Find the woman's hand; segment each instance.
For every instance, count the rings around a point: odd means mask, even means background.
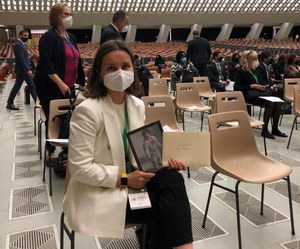
[[[263,91],[267,88],[263,85],[257,84],[251,84],[250,88],[251,86],[251,89],[260,90],[258,91]]]
[[[187,168],[187,166],[182,162],[171,158],[168,162],[168,166],[169,164],[168,168],[171,169],[178,170],[176,171],[182,170],[186,170]]]
[[[150,180],[151,178],[155,176],[155,174],[153,173],[148,173],[137,170],[135,170],[135,171],[129,174],[128,175],[128,187],[135,189],[140,189],[144,187]]]
[[[67,94],[71,94],[71,91],[69,87],[64,83],[63,83],[59,85],[59,88],[61,92],[63,95]]]

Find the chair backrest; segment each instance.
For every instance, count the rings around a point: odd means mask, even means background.
[[[48,123],[48,138],[50,139],[54,139],[58,138],[59,133],[60,129],[61,120],[58,118],[54,118],[57,116],[64,114],[68,112],[70,106],[70,102],[69,99],[55,99],[50,102],[49,116]],[[76,105],[80,104],[83,100],[84,99],[78,99],[77,97],[75,104]]]
[[[243,169],[243,165],[241,162],[241,157],[243,161],[247,160],[251,160],[251,155],[259,153],[250,123],[248,117],[247,113],[243,111],[235,111],[231,112],[226,112],[209,115],[208,117],[210,134],[211,138],[211,166],[219,172],[223,173],[226,171],[228,176],[228,172],[235,168]],[[236,122],[239,124],[235,126],[223,126],[221,125],[227,122]],[[232,162],[236,159],[235,163]]]
[[[239,110],[247,112],[247,108],[243,94],[239,91],[235,91],[231,92],[220,92],[216,93],[216,112],[219,113],[224,112],[237,111]]]
[[[166,69],[161,69],[161,76],[159,77],[164,78],[170,78],[171,69],[169,68],[164,68]]]
[[[167,80],[165,79],[149,79],[149,90],[148,95],[151,96],[167,96],[169,95],[168,91],[168,87]]]
[[[284,80],[284,98],[286,101],[293,102],[294,100],[294,92],[293,88],[298,85],[300,85],[300,78],[287,78],[285,79]]]
[[[177,106],[182,107],[187,106],[200,105],[204,105],[200,100],[196,84],[194,83],[177,83],[176,86],[176,102]]]
[[[294,96],[293,111],[296,116],[300,116],[300,86],[295,86],[294,89]]]
[[[209,78],[207,77],[193,77],[193,82],[196,83],[197,89],[200,96],[207,97],[214,97],[215,95],[215,94],[212,90],[210,85]]]
[[[142,97],[142,99],[145,105],[145,114],[146,118],[145,123],[148,124],[155,121],[159,120],[161,122],[162,126],[168,125],[171,129],[176,130],[181,130],[181,129],[176,120],[175,111],[174,107],[173,102],[170,96],[144,96],[146,97]]]
[[[158,79],[159,77],[159,75],[157,71],[153,70],[150,71],[150,72],[152,75],[154,79]]]

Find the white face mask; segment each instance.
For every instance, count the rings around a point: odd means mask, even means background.
[[[67,17],[63,19],[62,18],[62,23],[63,25],[66,29],[71,28],[73,23],[73,19],[72,16],[69,16]]]
[[[252,62],[252,68],[255,69],[259,66],[259,62],[260,61],[256,60]]]
[[[121,32],[123,33],[128,32],[129,29],[129,25],[127,25],[123,27]]]
[[[123,91],[126,89],[131,86],[131,85],[134,81],[134,72],[132,71],[128,71],[120,69],[119,70],[106,74],[103,78],[104,85],[109,89],[113,91]]]

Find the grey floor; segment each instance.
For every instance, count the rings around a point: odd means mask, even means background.
[[[53,196],[49,197],[48,178],[46,178],[46,186],[42,180],[42,161],[37,150],[37,136],[34,136],[33,115],[33,102],[29,105],[24,105],[24,85],[15,100],[15,104],[21,107],[21,111],[12,111],[6,110],[6,102],[13,82],[9,81],[0,95],[0,149],[1,153],[0,174],[0,248],[15,249],[52,249],[59,248],[58,236],[59,232],[59,225],[64,189],[64,179],[54,176],[53,183]],[[300,168],[300,132],[295,130],[290,148],[286,150],[287,138],[279,138],[267,141],[269,156],[291,166],[293,170],[291,177],[293,192],[296,235],[291,235],[290,228],[289,211],[284,182],[267,185],[265,193],[265,215],[261,217],[258,213],[260,190],[260,186],[245,184],[241,184],[241,202],[242,216],[241,221],[243,248],[254,249],[281,248],[300,249]],[[212,170],[211,168],[191,169],[191,179],[186,178],[186,172],[182,172],[185,178],[193,216],[194,248],[214,248],[231,249],[238,248],[237,243],[236,217],[231,195],[220,189],[215,189],[212,199],[209,214],[209,220],[206,229],[201,229],[201,223],[206,202]],[[132,249],[136,246],[133,232],[128,230],[127,239],[119,241],[88,237],[76,234],[76,249],[117,248]],[[186,114],[186,130],[200,130],[200,117],[195,113],[191,119],[190,114]],[[281,127],[282,131],[289,133],[292,125],[293,115],[285,115]],[[259,130],[253,130],[260,151],[263,152],[262,140]],[[217,180],[228,186],[234,186],[234,182],[226,177],[221,176]],[[208,130],[206,117],[204,123],[204,130]]]

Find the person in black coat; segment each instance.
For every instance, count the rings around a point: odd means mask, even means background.
[[[239,53],[233,53],[230,61],[228,64],[229,78],[231,81],[235,81],[235,75],[237,71],[240,67],[240,57]]]
[[[260,83],[259,80],[257,70],[256,70],[259,64],[258,60],[258,56],[257,52],[250,50],[243,52],[241,59],[242,64],[240,69],[236,73],[236,78],[234,86],[234,91],[240,91],[243,93],[246,103],[249,103],[260,106],[265,106],[264,116],[263,119],[264,123],[263,128],[261,135],[267,138],[274,139],[276,138],[273,136],[286,137],[288,136],[283,133],[278,129],[278,125],[281,112],[281,102],[273,102],[265,100],[258,97],[263,96],[273,96],[273,92],[268,89],[265,85]],[[268,127],[269,121],[272,116],[273,122],[272,129],[272,133],[268,132]]]
[[[200,76],[207,76],[208,74],[207,70],[207,66],[209,63],[211,55],[211,49],[208,40],[199,36],[199,31],[193,31],[193,40],[189,41],[186,54],[187,56],[187,60],[192,62],[195,67],[196,67],[198,71]]]
[[[110,24],[103,30],[100,41],[100,45],[109,40],[123,39],[120,33],[121,32],[127,32],[123,29],[128,25],[129,20],[129,16],[128,15],[125,11],[121,10],[119,10],[113,14],[112,23]]]
[[[70,95],[75,87],[74,84],[76,83],[82,86],[85,84],[85,79],[81,60],[75,37],[66,30],[71,27],[73,22],[71,10],[66,3],[57,3],[50,9],[49,21],[52,28],[45,33],[41,38],[39,42],[39,61],[36,69],[35,78],[35,82],[39,99],[47,120],[49,116],[49,108],[51,100],[66,98]],[[46,124],[46,135],[47,133],[47,121]]]
[[[30,93],[35,102],[36,98],[36,91],[35,86],[33,80],[33,72],[31,71],[30,64],[30,60],[28,54],[27,48],[25,44],[27,41],[29,37],[29,31],[25,30],[23,30],[19,32],[19,40],[15,43],[13,48],[15,56],[15,66],[16,78],[15,83],[9,95],[6,108],[10,110],[19,110],[19,108],[14,105],[14,101],[15,97],[19,91],[24,81],[26,82],[29,88]]]

